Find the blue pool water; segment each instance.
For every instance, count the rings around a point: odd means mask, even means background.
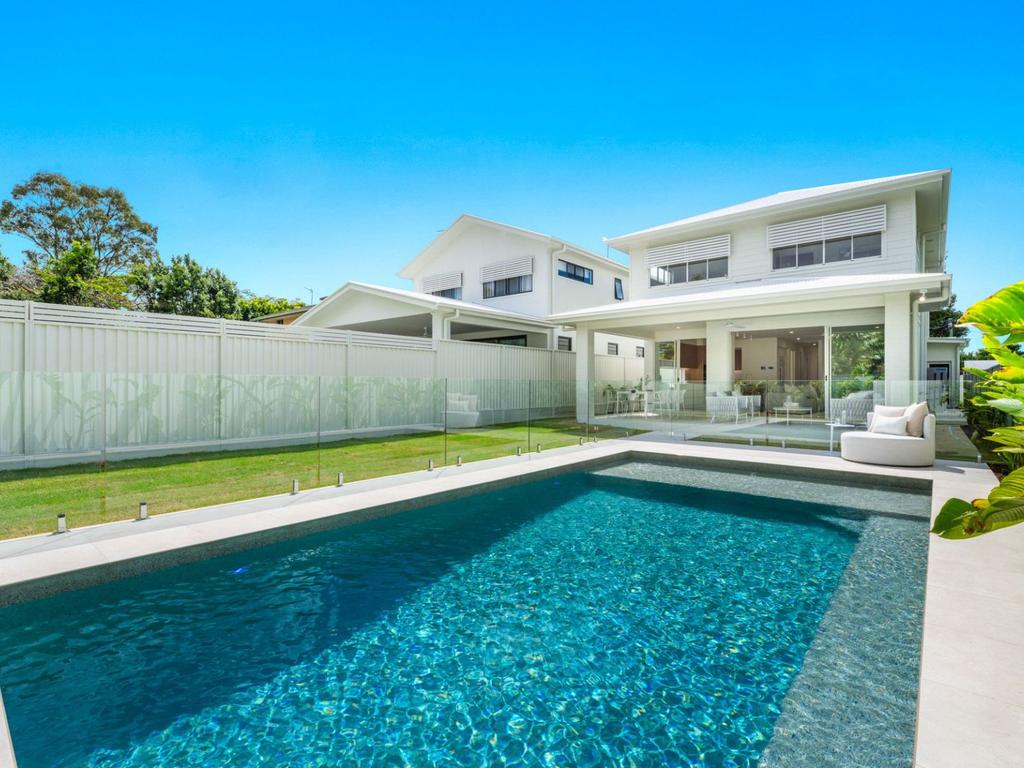
[[[849,508],[647,481],[601,473],[579,473],[451,502],[272,546],[0,610],[0,679],[20,766],[638,765],[756,766],[770,741],[780,713],[871,517]],[[896,716],[880,713],[889,724],[907,715],[902,695]],[[911,730],[898,743],[909,763]],[[913,646],[916,630],[909,623],[902,640]]]

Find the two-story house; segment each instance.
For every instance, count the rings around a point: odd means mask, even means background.
[[[297,325],[351,329],[370,332],[573,351],[575,347],[575,330],[550,321],[548,316],[594,306],[626,302],[630,291],[629,270],[625,265],[546,234],[463,214],[399,271],[399,276],[412,282],[410,291],[350,281],[295,321]],[[593,340],[600,354],[642,357],[648,353],[643,341],[634,338],[598,333]]]
[[[630,255],[630,301],[555,313],[549,319],[577,329],[577,380],[594,381],[595,333],[628,334],[654,341],[657,353],[648,362],[648,372],[660,385],[717,392],[732,390],[735,380],[790,383],[815,380],[830,388],[862,378],[884,378],[893,399],[914,396],[894,394],[899,384],[927,378],[929,371],[928,312],[949,302],[951,277],[945,273],[945,239],[950,179],[950,170],[938,170],[785,192],[608,239],[609,245]]]

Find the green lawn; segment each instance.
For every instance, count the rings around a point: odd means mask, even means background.
[[[344,472],[346,482],[424,469],[430,457],[440,467],[446,462],[453,465],[460,453],[466,462],[510,455],[521,445],[524,451],[535,450],[539,442],[544,449],[575,444],[584,433],[581,426],[571,420],[545,420],[529,426],[518,424],[444,434],[439,433],[343,441],[315,446],[193,454],[111,463],[0,472],[0,539],[54,530],[56,513],[64,511],[71,527],[132,518],[137,514],[139,501],[147,501],[151,515],[219,503],[290,492],[292,479],[298,479],[302,489],[335,484],[338,471]],[[620,437],[625,431],[601,427],[600,438]]]

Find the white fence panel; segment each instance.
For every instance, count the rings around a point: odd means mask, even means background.
[[[570,413],[574,403],[575,354],[571,353],[324,329],[294,328],[211,319],[0,301],[0,468],[110,457],[123,458],[161,453],[317,440],[377,430],[438,429],[444,423],[445,391],[475,394],[492,422],[521,420],[533,406],[535,415]]]

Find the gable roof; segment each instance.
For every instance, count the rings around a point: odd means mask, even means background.
[[[532,315],[501,309],[494,308],[425,293],[358,282],[348,282],[300,317],[293,325],[310,325],[310,319],[315,317],[323,308],[340,300],[346,295],[353,293],[368,294],[401,302],[428,311],[437,309],[458,310],[461,314],[533,324],[545,328],[551,328],[552,324],[543,319]]]
[[[563,248],[595,261],[602,265],[620,272],[624,275],[628,273],[628,267],[619,262],[555,237],[523,228],[483,218],[464,212],[457,218],[397,273],[400,278],[413,279],[415,274],[429,259],[435,252],[449,243],[463,231],[471,226],[477,225],[541,241],[551,247]]]
[[[822,203],[939,181],[943,182],[947,194],[951,169],[942,169],[785,191],[692,216],[665,224],[606,239],[606,243],[623,251],[631,242],[650,240],[708,226],[715,223],[778,212],[803,206],[810,202]]]

